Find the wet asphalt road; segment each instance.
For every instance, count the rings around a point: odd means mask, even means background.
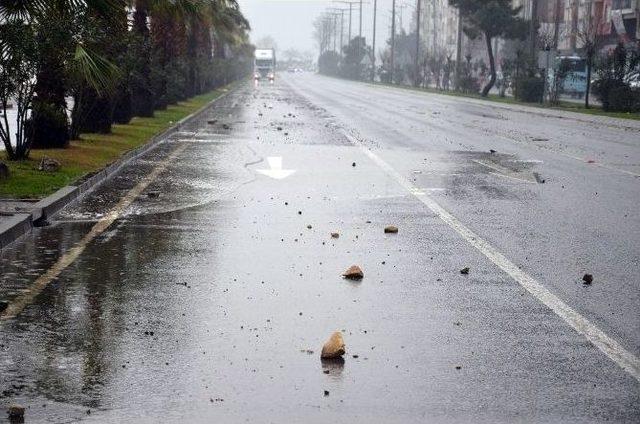
[[[47,226],[0,254],[0,298],[21,306],[16,317],[0,321],[0,401],[27,405],[27,422],[383,422],[639,422],[640,386],[635,373],[626,371],[484,255],[424,202],[433,201],[616,342],[634,359],[640,354],[639,229],[640,124],[533,110],[341,81],[308,74],[283,75],[274,85],[241,85],[183,131],[127,167],[108,184],[60,214]],[[335,329],[343,331],[347,348],[344,363],[322,363],[318,355],[323,343]],[[296,172],[279,180],[257,171],[269,169],[268,157],[282,157],[282,168]],[[339,275],[351,264],[360,264],[366,276],[360,283],[343,280]],[[67,267],[36,288],[33,283],[70,256],[77,253]],[[384,226],[398,225],[399,234],[383,234]],[[595,281],[586,287],[580,279],[588,271]]]

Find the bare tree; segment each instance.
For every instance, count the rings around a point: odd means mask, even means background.
[[[601,16],[593,16],[592,9],[592,2],[589,0],[588,7],[588,14],[587,19],[582,21],[581,25],[578,26],[575,36],[583,45],[586,58],[586,66],[587,74],[585,98],[585,108],[589,108],[590,93],[591,87],[591,78],[594,60],[595,57],[602,43],[602,37],[599,33],[599,28],[601,24]]]

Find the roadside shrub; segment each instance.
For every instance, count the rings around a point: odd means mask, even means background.
[[[337,76],[339,72],[339,67],[340,57],[337,52],[333,51],[328,51],[319,56],[318,63],[318,67],[319,73],[332,76]]]
[[[544,79],[537,77],[522,77],[517,83],[518,88],[517,93],[517,99],[521,101],[528,102],[541,102],[543,98],[544,88]]]
[[[630,75],[636,72],[640,71],[640,54],[634,51],[627,51],[621,42],[614,50],[597,58],[595,69],[597,78],[593,85],[592,89],[596,97],[600,100],[605,111],[614,111],[631,112],[639,110],[640,94],[637,89],[632,89],[626,79]]]
[[[618,112],[640,112],[640,90],[634,90],[628,86],[626,85],[611,89],[609,93],[608,100],[607,110]]]

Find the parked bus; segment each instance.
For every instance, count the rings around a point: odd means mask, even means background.
[[[560,70],[566,73],[564,80],[560,89],[560,94],[566,94],[576,98],[583,98],[586,92],[587,84],[587,78],[586,59],[576,56],[558,56],[555,60],[553,69],[549,71],[549,83],[554,84],[556,74]]]

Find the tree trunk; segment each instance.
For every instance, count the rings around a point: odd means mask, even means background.
[[[490,71],[491,76],[489,81],[487,85],[483,88],[482,93],[482,97],[487,97],[490,91],[493,87],[495,83],[497,78],[496,73],[495,61],[492,44],[492,39],[489,35],[485,33],[484,37],[486,41],[488,57],[489,57]]]
[[[94,89],[87,88],[81,97],[85,100],[80,105],[81,111],[80,113],[81,121],[78,126],[79,131],[83,132],[109,134],[111,131],[111,127],[113,111],[112,100],[108,97],[98,95]]]
[[[29,123],[33,136],[32,148],[62,148],[67,146],[69,141],[69,123],[66,111],[66,103],[65,99],[66,87],[65,58],[66,60],[69,46],[62,43],[71,44],[67,30],[60,21],[50,21],[43,25],[43,29],[38,36],[38,42],[41,47],[41,57],[42,63],[36,77],[35,93],[31,118]]]
[[[585,103],[585,108],[588,109],[590,108],[589,100],[590,100],[591,76],[592,72],[592,68],[593,54],[588,54],[587,59],[587,78],[586,82]]]
[[[149,33],[149,29],[147,23],[148,12],[147,5],[145,0],[136,0],[136,9],[133,16],[133,31],[135,38],[131,46],[131,55],[135,61],[132,73],[131,82],[131,98],[133,114],[137,116],[152,117],[154,110],[154,98],[155,96],[151,87],[151,49]]]

